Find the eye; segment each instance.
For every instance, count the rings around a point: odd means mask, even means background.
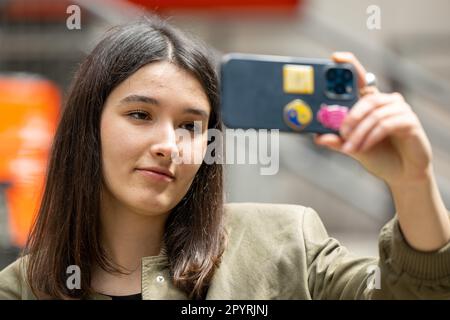
[[[127,116],[132,118],[136,120],[149,120],[150,118],[150,116],[148,112],[141,110],[133,110],[127,114]]]
[[[200,125],[197,123],[191,122],[190,122],[183,124],[181,127],[184,129],[194,132],[194,131],[199,132],[201,131],[201,123]]]

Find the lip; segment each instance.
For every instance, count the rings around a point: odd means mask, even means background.
[[[171,173],[168,169],[157,167],[147,167],[143,168],[137,168],[136,170],[148,177],[154,178],[158,180],[173,181],[175,178],[174,174]]]

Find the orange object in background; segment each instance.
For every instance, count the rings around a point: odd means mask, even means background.
[[[24,247],[33,220],[39,206],[44,185],[47,162],[49,153],[59,117],[61,98],[59,89],[51,82],[42,78],[30,75],[0,75],[0,183],[6,183],[10,185],[6,190],[6,201],[8,216],[8,228],[11,238],[11,244],[18,247]]]
[[[209,0],[127,0],[130,2],[134,3],[152,10],[157,10],[155,11],[164,10],[182,9],[189,10],[212,10],[210,9],[219,10],[223,9],[225,10],[229,9],[234,10],[280,10],[292,10],[298,7],[302,2],[302,0],[244,0],[246,1],[238,0],[217,0],[213,1]]]

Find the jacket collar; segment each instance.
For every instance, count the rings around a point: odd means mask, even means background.
[[[148,268],[153,266],[157,266],[161,268],[168,267],[169,264],[167,254],[167,249],[165,245],[165,243],[162,244],[159,254],[155,256],[150,256],[142,257],[141,262],[142,268],[142,272],[141,276],[143,277],[144,272],[146,272]],[[95,292],[90,295],[88,299],[95,300],[111,300],[111,297],[107,295],[96,292]]]

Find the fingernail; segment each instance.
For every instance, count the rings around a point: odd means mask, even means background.
[[[346,59],[350,58],[350,53],[348,52],[342,51],[338,51],[340,52],[336,52],[335,55],[336,56],[341,59]]]
[[[353,150],[353,144],[349,141],[347,142],[343,145],[343,146],[342,150],[347,153],[352,152]]]

